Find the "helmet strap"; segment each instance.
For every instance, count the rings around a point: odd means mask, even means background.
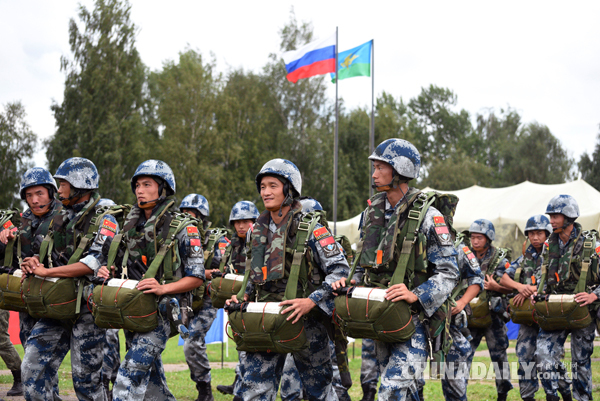
[[[400,175],[395,172],[397,171],[393,171],[393,177],[390,183],[385,185],[378,186],[374,184],[373,183],[372,188],[379,192],[389,191],[393,188],[398,188],[402,183],[406,183],[408,181],[404,181],[400,179]]]
[[[160,194],[159,198],[145,202],[138,202],[138,206],[142,209],[150,209],[154,208],[157,204],[161,203],[166,197],[166,192],[164,186],[164,182],[160,183],[159,184],[159,194]]]
[[[70,195],[68,198],[64,198],[59,196],[59,199],[63,205],[69,207],[79,203],[80,199],[86,195],[87,194],[92,192],[91,190],[87,190],[79,189],[72,187],[71,187],[70,191]]]

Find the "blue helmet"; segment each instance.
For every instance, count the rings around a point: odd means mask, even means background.
[[[562,214],[568,218],[575,220],[580,216],[579,206],[575,198],[569,195],[557,195],[550,200],[547,207],[545,214]]]
[[[67,181],[73,188],[87,190],[97,189],[99,185],[99,174],[97,169],[93,162],[85,158],[78,157],[74,157],[66,160],[59,166],[54,176],[55,179],[61,179]]]
[[[316,199],[310,198],[304,198],[306,199],[301,199],[300,202],[302,205],[302,211],[303,213],[307,213],[317,211],[321,211],[323,210],[322,206]]]
[[[115,206],[116,204],[114,201],[108,198],[102,198],[97,202],[96,206],[99,207],[108,207]]]
[[[56,191],[58,190],[56,183],[49,171],[43,168],[39,167],[34,167],[27,170],[23,175],[21,179],[20,186],[20,195],[21,199],[25,200],[25,189],[33,186],[44,185],[50,185]],[[50,194],[51,198],[54,194]]]
[[[526,236],[529,231],[539,230],[543,230],[547,232],[547,237],[551,234],[553,230],[549,220],[545,215],[534,215],[527,220],[524,232]]]
[[[471,225],[469,229],[469,234],[476,233],[485,235],[490,241],[490,242],[494,241],[495,237],[495,229],[493,224],[491,221],[484,219],[476,219]]]
[[[302,178],[299,170],[295,164],[288,160],[279,158],[271,160],[264,164],[260,171],[257,175],[255,180],[256,182],[258,192],[260,193],[260,186],[261,180],[264,176],[271,175],[278,176],[286,179],[296,193],[296,196],[300,196],[302,187]]]
[[[259,212],[256,206],[252,202],[248,201],[240,201],[235,204],[232,209],[230,215],[229,220],[230,224],[233,224],[233,221],[240,220],[251,220],[255,221],[259,216]]]
[[[146,176],[157,177],[163,180],[172,194],[176,194],[176,184],[174,175],[172,169],[163,161],[150,159],[145,161],[138,166],[131,180],[132,191],[135,193],[135,183],[140,176]]]
[[[209,204],[207,200],[203,195],[195,194],[190,194],[184,197],[179,207],[180,210],[183,211],[183,209],[190,209],[198,211],[203,217],[209,217]]]
[[[404,177],[411,178],[418,178],[421,164],[420,155],[416,147],[404,139],[392,138],[385,141],[378,145],[377,147],[369,158],[369,160],[376,160],[385,162],[391,165],[398,174]]]

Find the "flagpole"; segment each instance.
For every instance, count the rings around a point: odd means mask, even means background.
[[[337,202],[338,158],[338,132],[339,120],[338,97],[338,48],[338,28],[336,25],[336,46],[335,50],[336,54],[335,61],[335,72],[336,92],[335,109],[336,119],[335,123],[334,146],[334,169],[333,192],[333,211],[334,231],[334,235],[337,235]]]
[[[371,66],[372,88],[372,99],[371,122],[369,143],[369,153],[372,154],[374,150],[374,138],[375,134],[374,131],[375,127],[374,116],[374,39],[372,39],[372,51],[371,53],[372,57]],[[373,188],[371,184],[372,177],[373,173],[373,167],[371,162],[369,160],[371,176],[369,178],[370,197],[374,196],[373,195]]]

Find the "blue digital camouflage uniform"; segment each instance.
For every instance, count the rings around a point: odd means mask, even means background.
[[[107,329],[105,335],[106,339],[103,359],[102,372],[104,381],[109,381],[113,383],[116,381],[117,373],[121,362],[120,357],[120,350],[119,329]]]
[[[571,335],[571,341],[573,398],[577,400],[592,400],[592,382],[591,359],[596,328],[595,318],[592,323],[586,328],[574,330],[547,331],[540,329],[537,341],[536,356],[542,385],[547,396],[558,396],[557,392],[563,393],[568,390],[569,382],[566,376],[566,368],[561,359],[564,355],[564,344],[569,334]],[[551,235],[556,236],[561,257],[569,252],[576,255],[583,251],[582,241],[575,241],[581,229],[579,225],[575,223],[568,242],[564,244],[556,232]],[[600,298],[600,286],[592,292]],[[596,241],[596,253],[600,245],[600,241]]]
[[[360,382],[364,389],[367,386],[376,388],[380,374],[378,369],[376,355],[375,340],[369,339],[362,339],[361,360]]]
[[[491,310],[491,315],[492,321],[491,326],[485,329],[469,328],[473,339],[470,341],[472,349],[468,358],[468,371],[469,371],[476,351],[483,337],[485,336],[491,360],[495,370],[495,378],[497,394],[507,394],[513,387],[510,381],[510,365],[509,365],[506,351],[509,344],[507,327],[502,317],[502,313],[506,310],[498,311]],[[491,244],[482,258],[476,258],[482,270],[484,277],[487,275],[502,277],[505,271],[505,266],[510,262],[505,258],[498,261],[497,266],[487,266],[495,248]]]
[[[154,400],[175,400],[167,385],[161,355],[165,348],[170,334],[170,322],[165,316],[159,320],[158,327],[152,331],[145,333],[126,332],[126,339],[130,345],[126,355],[120,366],[115,384],[113,388],[113,401],[128,401],[149,399]],[[191,252],[190,238],[184,228],[176,236],[179,246],[179,254],[183,268],[183,277],[196,277],[204,280],[204,258],[201,251],[196,255]],[[144,223],[143,213],[140,225]]]
[[[419,314],[412,315],[416,331],[410,340],[402,343],[387,343],[375,341],[378,369],[381,376],[381,382],[378,395],[378,400],[401,400],[412,399],[417,400],[419,388],[423,386],[423,372],[426,366],[428,354],[428,344],[424,325],[420,321]],[[432,316],[435,312],[449,297],[459,278],[459,271],[456,260],[457,253],[452,244],[441,246],[435,230],[434,217],[443,215],[431,205],[428,209],[419,228],[419,232],[426,236],[427,244],[426,252],[428,261],[434,266],[432,276],[425,282],[411,291],[418,297],[418,305],[423,311],[426,316]],[[385,205],[385,220],[388,225],[397,207],[403,203],[402,199],[393,207],[386,198]]]
[[[471,353],[471,345],[460,329],[466,326],[466,318],[463,324],[459,326],[455,324],[455,318],[453,318],[450,330],[453,342],[446,359],[446,374],[442,379],[442,388],[446,401],[454,400],[467,401],[467,380],[469,372],[466,368],[468,358]],[[466,290],[470,285],[479,285],[482,291],[484,280],[478,263],[474,255],[464,243],[459,243],[456,247],[458,254],[458,265],[461,273],[459,285]],[[460,294],[457,299],[461,298]]]
[[[292,354],[296,365],[300,373],[301,381],[307,396],[310,400],[337,400],[337,396],[332,386],[333,372],[328,335],[324,326],[309,314],[304,323],[305,330],[309,344],[307,349]],[[246,357],[242,367],[244,373],[240,387],[240,392],[243,400],[275,400],[286,358],[286,354],[259,352],[246,352]],[[328,258],[311,232],[308,241],[314,263],[322,270],[325,275],[324,283],[307,297],[315,303],[320,311],[312,310],[318,313],[324,313],[331,317],[334,308],[333,295],[331,284],[348,275],[349,269],[346,259],[341,252]],[[269,229],[273,233],[278,229],[271,219]],[[251,295],[252,286],[248,285],[246,292]],[[317,223],[316,229],[323,227]]]
[[[28,340],[22,367],[22,376],[26,400],[42,400],[53,399],[54,378],[57,374],[58,368],[69,350],[71,351],[71,365],[73,380],[73,384],[78,400],[103,400],[107,397],[101,384],[102,372],[103,351],[105,342],[105,330],[97,327],[85,301],[88,289],[84,289],[84,300],[82,300],[81,313],[75,322],[71,325],[66,322],[50,319],[41,319],[35,324]],[[102,254],[102,247],[109,238],[98,231],[86,256],[79,260],[96,273],[106,260]],[[75,218],[92,205],[97,195],[93,195],[90,201],[77,204],[71,207],[64,207],[60,213],[65,216],[64,224]],[[117,220],[112,216],[108,215],[104,217],[117,227],[114,234],[118,233]]]

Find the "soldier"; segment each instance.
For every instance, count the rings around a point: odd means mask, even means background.
[[[213,307],[210,296],[205,292],[203,299],[203,306],[194,316],[189,325],[190,334],[184,344],[184,354],[190,370],[191,379],[195,382],[199,394],[196,401],[210,401],[214,399],[212,395],[210,365],[206,352],[205,337],[217,315],[217,309]],[[183,199],[179,207],[180,211],[190,214],[199,220],[204,228],[208,228],[211,224],[208,220],[209,214],[209,203],[204,196],[197,194],[190,194]],[[218,243],[207,245],[209,232],[206,237],[204,246],[208,245],[207,251],[214,247],[213,254],[205,260],[206,266],[211,268],[205,269],[205,280],[212,280],[212,272],[218,268],[222,255],[219,244],[229,245],[226,241],[219,238]]]
[[[424,213],[422,223],[415,228],[418,233],[414,240],[420,244],[411,248],[410,253],[420,248],[426,251],[429,268],[425,271],[415,271],[415,266],[406,266],[415,272],[414,281],[406,278],[403,283],[393,285],[387,288],[385,298],[393,302],[404,300],[410,306],[415,332],[409,341],[394,343],[376,342],[376,352],[381,379],[378,400],[419,400],[418,385],[428,356],[427,333],[423,320],[432,316],[448,299],[459,278],[459,272],[456,262],[456,252],[443,216],[435,207],[431,206],[424,210],[418,209],[419,214]],[[408,219],[409,212],[417,211],[415,203],[423,204],[421,191],[408,186],[409,181],[418,177],[420,168],[420,156],[416,148],[408,141],[393,138],[382,142],[369,158],[373,163],[374,170],[373,174],[374,186],[379,193],[372,198],[370,206],[362,213],[362,229],[363,246],[358,264],[366,270],[360,281],[361,285],[372,286],[376,283],[386,287],[398,264],[400,252],[394,252],[394,248],[402,249],[405,236],[400,228],[407,224],[414,225],[414,218]],[[345,278],[334,284],[334,289],[345,286]],[[352,284],[360,282],[353,279]]]
[[[229,223],[233,227],[235,232],[231,241],[231,251],[229,255],[229,259],[226,265],[228,269],[232,269],[233,273],[241,275],[245,274],[246,257],[248,245],[246,240],[249,232],[251,232],[253,225],[260,214],[254,203],[247,201],[240,201],[235,204],[230,212]],[[242,399],[241,392],[241,379],[243,376],[243,367],[246,351],[238,351],[239,362],[235,370],[236,374],[233,385],[218,385],[217,390],[224,394],[235,394],[234,401],[238,401]]]
[[[470,371],[466,370],[468,356],[472,353],[467,326],[467,315],[465,309],[471,300],[476,297],[483,288],[484,282],[480,267],[474,254],[459,237],[455,244],[458,254],[458,264],[461,276],[461,280],[453,292],[453,297],[456,301],[456,305],[451,309],[452,317],[450,331],[453,342],[446,359],[446,373],[442,380],[442,388],[446,401],[458,400],[467,401],[467,379]],[[452,372],[450,378],[448,372]]]
[[[589,239],[595,249],[592,253],[592,258],[598,258],[596,254],[600,253],[600,244],[595,231],[583,231],[581,225],[575,221],[579,216],[579,208],[575,199],[569,195],[558,195],[551,199],[546,209],[553,231],[548,240],[549,245],[547,279],[543,284],[547,294],[574,294],[582,271],[582,257],[584,250],[584,241]],[[573,395],[576,400],[592,400],[592,383],[591,360],[596,326],[594,319],[587,327],[580,329],[548,331],[540,329],[537,341],[536,355],[542,384],[548,401],[559,401],[557,391],[561,393],[563,400],[571,400],[572,396],[567,384],[567,388],[559,382],[566,379],[564,365],[560,360],[564,354],[564,344],[569,333],[571,337]],[[587,273],[587,282],[583,291],[575,294],[575,300],[581,306],[589,306],[592,311],[596,305],[591,305],[600,296],[600,286],[591,293],[591,289],[599,284],[597,280],[597,262],[594,262],[596,271]]]
[[[20,261],[33,255],[32,245],[36,237],[42,237],[46,235],[51,219],[62,206],[54,197],[57,191],[57,186],[52,176],[45,168],[35,167],[26,171],[21,179],[20,186],[20,198],[26,202],[29,207],[21,216],[21,224],[19,228],[13,227],[11,222],[5,223],[6,227],[0,232],[0,255],[4,255],[8,242],[14,240],[13,253],[18,255],[13,259],[12,269],[20,269]],[[5,342],[0,354],[13,375],[14,380],[13,387],[8,391],[7,396],[23,396],[21,377],[21,359],[12,345]],[[20,324],[20,336],[21,344],[26,348],[28,338],[37,320],[24,312],[19,312]],[[4,326],[7,330],[9,311],[2,311],[2,325],[1,332],[5,333]],[[53,379],[55,393],[58,397],[58,378],[55,374]],[[21,249],[21,255],[17,254],[19,248]]]
[[[274,159],[265,164],[256,177],[256,185],[267,210],[258,217],[252,233],[251,270],[246,272],[250,284],[246,288],[244,300],[279,301],[283,298],[292,263],[291,258],[285,256],[297,234],[298,225],[303,217],[302,206],[296,199],[301,195],[302,179],[299,170],[292,162],[282,159]],[[319,319],[330,317],[334,308],[331,284],[348,274],[349,267],[339,247],[327,229],[317,224],[316,229],[308,235],[305,256],[309,262],[318,268],[323,279],[321,284],[313,290],[298,289],[299,298],[286,300],[280,303],[284,308],[281,312],[290,316],[286,319],[294,324],[303,324],[308,342],[308,348],[292,353],[309,400],[336,400],[337,396],[332,387],[333,372],[327,331]],[[259,352],[247,352],[241,386],[241,395],[244,400],[275,400],[285,360],[286,354]],[[238,303],[237,297],[233,296],[227,303]],[[308,277],[308,271],[298,273],[303,277]],[[307,286],[314,287],[309,279]],[[308,295],[304,299],[301,294]]]
[[[104,261],[101,250],[105,242],[109,243],[118,231],[117,223],[113,216],[106,216],[101,224],[106,229],[93,233],[91,222],[96,213],[97,204],[100,198],[98,191],[99,176],[95,165],[88,159],[76,157],[65,160],[58,168],[54,177],[59,183],[58,194],[63,207],[54,217],[49,229],[53,242],[52,255],[38,255],[25,259],[21,265],[24,272],[42,277],[53,277],[80,278],[76,285],[88,287],[84,278],[94,275]],[[79,294],[85,294],[76,301],[81,303],[80,313],[74,322],[43,318],[36,322],[28,340],[22,367],[22,374],[26,400],[53,399],[53,379],[60,364],[69,350],[71,351],[71,363],[74,389],[79,400],[105,400],[106,396],[101,380],[101,372],[105,339],[105,331],[95,326],[94,319],[85,302],[88,288],[84,288]],[[40,257],[44,260],[53,259],[57,265],[49,269],[40,262]],[[80,248],[83,237],[87,237],[92,246]]]
[[[129,260],[143,270],[138,273],[145,274],[152,261],[158,257],[153,238],[166,238],[171,232],[170,226],[174,219],[181,218],[175,205],[176,184],[174,174],[167,164],[158,160],[148,160],[139,165],[131,180],[131,186],[137,201],[123,223],[124,240],[129,252]],[[175,400],[166,383],[161,356],[171,332],[170,323],[163,311],[154,330],[144,333],[126,331],[126,337],[130,346],[119,369],[113,392],[114,401],[151,399],[160,400]],[[173,232],[176,256],[181,262],[180,268],[173,274],[181,279],[169,283],[161,284],[164,277],[159,276],[164,269],[166,258],[162,261],[156,277],[143,279],[137,285],[137,289],[148,294],[155,294],[162,305],[166,295],[188,293],[193,289],[201,286],[204,279],[204,261],[198,228],[192,224],[186,224],[184,228]],[[98,273],[98,277],[109,278],[109,271],[104,265]]]
[[[478,219],[473,222],[468,230],[469,240],[469,249],[476,257],[485,279],[484,284],[485,293],[480,296],[487,296],[491,313],[491,326],[484,329],[469,327],[472,337],[470,354],[468,358],[468,373],[475,353],[483,337],[485,336],[491,359],[496,373],[495,377],[498,401],[505,401],[508,393],[513,387],[510,381],[510,371],[506,351],[509,344],[506,323],[510,318],[506,311],[507,305],[503,295],[512,292],[497,282],[504,273],[505,268],[509,265],[509,251],[502,248],[496,248],[492,243],[495,238],[495,228],[491,221],[484,219]],[[494,278],[495,273],[498,278]]]

